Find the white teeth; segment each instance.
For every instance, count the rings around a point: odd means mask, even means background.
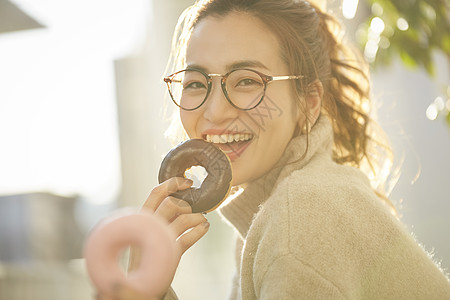
[[[228,141],[228,135],[224,134],[223,134],[221,135],[220,136],[220,143],[227,143]]]
[[[250,140],[254,137],[252,135],[247,133],[246,134],[240,133],[242,134],[231,134],[211,135],[206,135],[206,141],[214,143],[223,143],[221,144],[227,143]]]

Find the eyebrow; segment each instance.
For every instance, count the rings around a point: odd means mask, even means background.
[[[251,68],[249,67],[258,68],[262,68],[268,70],[270,70],[263,63],[257,60],[241,60],[243,61],[238,61],[231,64],[226,65],[226,72],[228,72],[232,70],[243,68]],[[208,69],[198,64],[190,64],[185,68],[190,69],[195,69],[203,71],[203,72],[208,73]]]

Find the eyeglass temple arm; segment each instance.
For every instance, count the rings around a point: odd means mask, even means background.
[[[303,75],[293,75],[291,76],[272,76],[271,79],[272,81],[287,80],[296,79],[300,79],[304,77]]]

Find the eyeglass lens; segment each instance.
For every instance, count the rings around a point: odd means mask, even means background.
[[[225,78],[225,88],[228,95],[226,95],[228,99],[235,106],[241,109],[250,109],[258,105],[264,95],[265,88],[265,84],[260,75],[250,70],[236,70],[229,73]],[[173,100],[181,107],[185,109],[194,109],[200,106],[208,94],[208,78],[201,72],[193,70],[188,70],[177,73],[173,78],[170,86],[170,90]]]

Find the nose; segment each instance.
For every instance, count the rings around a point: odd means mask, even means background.
[[[212,123],[216,124],[220,124],[228,120],[236,118],[239,111],[230,104],[225,96],[220,83],[220,78],[214,78],[212,84],[211,91],[205,103],[203,104],[204,108],[203,117]]]

